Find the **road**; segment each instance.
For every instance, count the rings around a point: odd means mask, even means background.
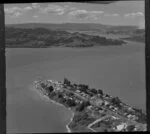
[[[96,132],[95,130],[91,128],[91,126],[98,122],[99,122],[111,116],[109,115],[107,115],[103,117],[96,120],[88,125],[88,128],[93,131]]]

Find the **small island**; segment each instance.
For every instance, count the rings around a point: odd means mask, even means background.
[[[135,131],[146,131],[147,129],[146,118],[146,113],[145,113],[140,109],[135,108],[126,104],[119,99],[118,97],[114,97],[105,93],[104,93],[102,89],[89,88],[89,86],[84,84],[78,84],[72,83],[66,78],[64,78],[64,82],[49,80],[45,80],[41,79],[34,82],[37,90],[43,95],[46,95],[50,100],[67,108],[71,110],[73,114],[73,116],[70,122],[67,126],[68,132],[113,132],[120,131],[124,132]]]

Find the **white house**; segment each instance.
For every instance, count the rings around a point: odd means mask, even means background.
[[[125,128],[126,128],[127,124],[125,123],[123,123],[117,126],[117,130],[120,131]]]
[[[109,104],[109,102],[108,101],[104,101],[104,104],[105,106]]]

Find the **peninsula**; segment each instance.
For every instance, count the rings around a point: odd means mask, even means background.
[[[83,84],[79,84],[71,83],[68,79],[64,78],[64,82],[49,80],[42,80],[44,79],[34,81],[37,90],[43,95],[45,95],[49,97],[49,99],[56,103],[60,104],[69,109],[73,112],[73,116],[70,122],[67,126],[68,132],[107,132],[124,131],[122,132],[129,131],[146,131],[147,129],[146,118],[147,118],[145,113],[140,109],[135,108],[126,104],[119,99],[118,97],[114,97],[103,92],[103,90],[99,89],[91,88],[87,85]]]

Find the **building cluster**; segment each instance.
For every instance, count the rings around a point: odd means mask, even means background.
[[[36,87],[39,88],[39,86],[42,87],[43,92],[47,95],[48,94],[47,91],[51,87],[53,88],[53,92],[57,94],[61,94],[62,98],[66,101],[70,100],[69,101],[70,105],[75,104],[77,107],[80,103],[81,104],[84,102],[89,102],[90,105],[87,106],[85,110],[85,111],[89,113],[93,118],[98,119],[105,116],[108,117],[92,125],[91,128],[94,129],[95,127],[104,126],[107,128],[110,128],[110,122],[111,124],[111,129],[115,131],[128,131],[128,129],[134,131],[135,131],[139,128],[134,125],[133,125],[138,118],[139,117],[135,114],[133,113],[136,113],[134,109],[130,106],[126,105],[119,100],[118,99],[114,99],[113,97],[103,93],[102,91],[99,91],[95,89],[91,89],[86,85],[81,85],[83,84],[78,85],[76,84],[72,84],[68,81],[66,79],[66,83],[62,83],[57,81],[50,80],[46,80],[42,81],[35,81]],[[125,109],[125,113],[124,111],[123,109]],[[109,116],[109,117],[106,116],[110,115]],[[43,89],[48,89],[46,90]]]
[[[125,131],[123,132],[132,131],[140,131],[140,130],[142,131],[143,129],[140,129],[144,126],[138,124],[138,125],[135,123],[125,121],[120,118],[110,115],[111,116],[108,116],[105,118],[97,122],[91,126],[91,128],[96,130],[100,128],[100,126],[102,126],[106,128],[109,128],[110,131]]]

